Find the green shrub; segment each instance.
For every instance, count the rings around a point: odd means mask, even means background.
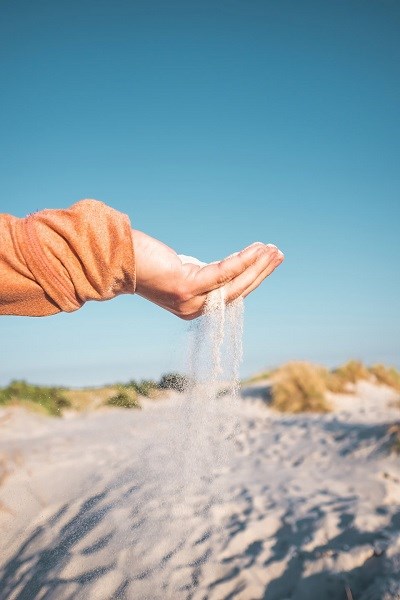
[[[14,380],[6,387],[0,390],[0,404],[6,405],[17,404],[28,406],[32,403],[39,405],[48,414],[54,416],[60,416],[63,409],[72,406],[63,393],[62,388],[42,386],[33,385],[21,380]]]
[[[136,393],[146,397],[151,397],[159,390],[159,386],[157,382],[150,380],[142,379],[144,380],[138,381],[132,380],[124,386],[130,389],[133,389]]]
[[[377,382],[387,385],[400,392],[400,374],[398,370],[393,367],[387,367],[381,364],[377,364],[372,366],[369,370]]]
[[[116,394],[112,396],[107,400],[105,404],[111,406],[122,408],[140,408],[140,404],[138,400],[136,392],[130,393],[129,394],[125,391],[121,391]]]
[[[299,413],[300,412],[327,412],[331,409],[325,397],[326,385],[322,369],[308,363],[302,362],[290,362],[278,369],[274,377],[272,384],[272,406],[278,410],[285,412]]]

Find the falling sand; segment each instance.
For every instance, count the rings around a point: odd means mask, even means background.
[[[190,331],[190,336],[188,352],[188,363],[187,367],[189,379],[194,383],[195,389],[199,386],[209,399],[215,397],[215,393],[224,385],[232,393],[236,394],[239,386],[239,370],[242,357],[243,311],[243,300],[240,298],[226,305],[225,298],[225,288],[222,287],[209,293],[206,301],[204,313],[200,318],[195,321]],[[192,257],[179,255],[183,263],[193,263],[202,266],[206,264]]]
[[[181,463],[183,502],[187,495],[193,494],[200,480],[207,481],[210,493],[206,503],[211,504],[219,497],[218,482],[218,474],[224,472],[229,454],[233,450],[232,437],[239,433],[238,411],[236,405],[239,401],[239,371],[242,355],[243,313],[244,304],[241,298],[227,304],[225,300],[225,289],[223,287],[209,293],[206,301],[204,314],[193,322],[188,333],[186,368],[189,386],[182,400],[182,422],[178,424],[179,431],[170,431],[174,439],[170,442],[176,447],[181,446]],[[180,256],[183,263],[191,262],[202,266],[205,264],[192,257]],[[231,405],[232,411],[226,412],[226,403]],[[219,405],[224,402],[224,412],[219,411]]]

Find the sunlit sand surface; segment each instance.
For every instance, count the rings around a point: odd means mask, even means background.
[[[335,411],[324,415],[281,415],[267,407],[268,391],[262,381],[243,389],[241,399],[219,398],[209,414],[190,407],[179,395],[163,400],[146,402],[143,410],[112,410],[54,420],[13,408],[0,409],[0,599],[100,600],[105,599],[149,600],[182,599],[299,600],[328,599],[380,600],[400,597],[400,463],[398,456],[386,453],[389,440],[388,425],[398,419],[399,409],[392,404],[396,394],[385,387],[359,382],[356,396],[332,396]]]

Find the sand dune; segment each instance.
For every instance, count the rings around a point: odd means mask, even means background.
[[[304,600],[323,599],[386,600],[400,598],[400,463],[398,456],[387,454],[387,425],[399,418],[399,409],[391,404],[396,395],[387,388],[360,382],[356,396],[331,396],[336,411],[325,415],[279,415],[265,405],[266,388],[260,383],[243,391],[243,399],[222,398],[210,407],[176,398],[146,404],[144,411],[108,411],[55,420],[13,409],[0,410],[0,599],[101,600],[119,599],[134,600],[182,599],[205,600]]]

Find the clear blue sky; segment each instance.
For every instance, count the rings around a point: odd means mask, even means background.
[[[130,215],[133,226],[161,239],[179,251],[208,261],[220,258],[256,240],[277,243],[287,255],[284,265],[246,300],[243,376],[289,359],[308,359],[334,365],[354,356],[369,362],[382,361],[400,366],[400,34],[400,4],[395,0],[249,0],[193,1],[113,0],[2,0],[0,7],[0,187],[0,210],[21,216],[42,208],[65,207],[86,196],[99,199]],[[122,297],[108,303],[89,303],[77,313],[40,319],[2,317],[0,321],[1,349],[0,384],[18,376],[36,382],[78,385],[153,376],[181,367],[186,323],[137,297]]]

